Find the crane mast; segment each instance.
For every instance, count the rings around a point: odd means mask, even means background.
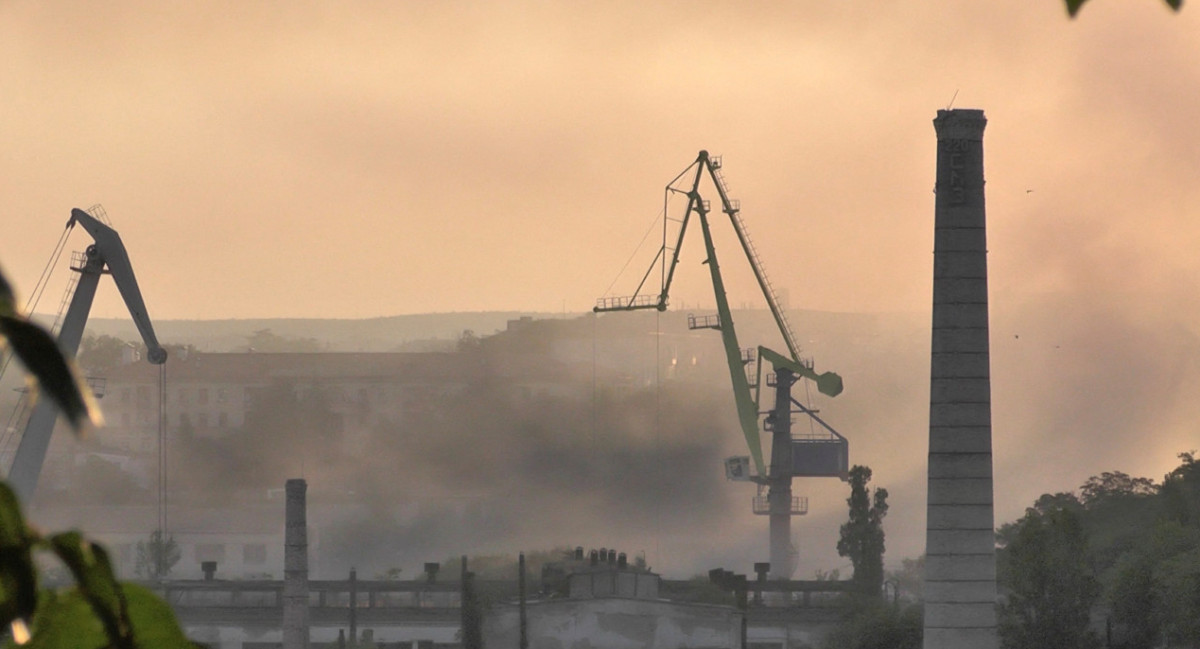
[[[737,413],[756,474],[736,477],[759,484],[760,493],[754,500],[754,513],[770,516],[771,578],[789,578],[791,571],[790,517],[807,513],[807,499],[793,497],[790,484],[794,477],[846,477],[848,470],[848,441],[790,394],[794,383],[802,379],[813,380],[821,393],[834,397],[844,389],[840,376],[833,372],[815,373],[812,361],[802,359],[791,327],[759,259],[758,253],[740,216],[740,202],[729,198],[718,159],[701,150],[695,162],[668,183],[665,192],[687,195],[688,203],[672,248],[668,246],[665,211],[663,243],[632,297],[605,297],[598,300],[594,312],[626,311],[645,309],[666,310],[682,244],[691,215],[695,213],[704,239],[706,256],[703,263],[708,266],[717,308],[716,316],[688,317],[690,329],[710,328],[720,331],[731,380]],[[710,204],[698,191],[705,174],[711,179],[721,201],[721,211],[727,215],[788,350],[786,355],[763,346],[748,350],[740,348],[710,227]],[[774,403],[761,424],[772,436],[769,470],[764,462],[760,434],[762,361],[766,360],[774,368],[767,381],[775,390]],[[824,435],[794,440],[791,430],[792,413],[801,412],[822,428]],[[642,292],[655,266],[661,267],[661,283],[657,297]],[[678,189],[674,185],[694,168],[689,190]],[[749,363],[755,363],[755,378],[752,383],[746,372]]]
[[[74,358],[78,351],[101,274],[111,274],[147,348],[147,358],[153,365],[166,362],[167,353],[157,340],[124,245],[116,231],[84,210],[74,209],[66,227],[81,225],[95,241],[87,248],[82,265],[71,269],[80,274],[56,341],[66,358]],[[23,502],[29,502],[35,491],[59,411],[51,399],[39,399],[26,425],[11,466],[7,479]]]

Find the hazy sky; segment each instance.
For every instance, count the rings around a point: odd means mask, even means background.
[[[618,278],[612,293],[627,294],[659,241],[653,232],[625,274],[617,276],[662,207],[662,187],[704,149],[724,156],[725,174],[776,285],[787,290],[792,307],[839,311],[930,313],[935,136],[931,121],[940,107],[983,108],[990,122],[985,133],[1000,523],[1012,518],[1041,491],[1076,488],[1088,475],[1116,468],[1157,479],[1175,464],[1173,453],[1197,446],[1200,294],[1200,10],[1172,14],[1158,0],[1092,0],[1073,21],[1059,2],[912,1],[908,2],[356,2],[0,3],[0,263],[19,289],[31,290],[72,209],[102,203],[126,242],[153,318],[366,317],[437,311],[584,311]],[[895,524],[918,522],[929,366],[920,360],[904,389],[919,391],[868,431],[854,431],[856,460],[873,465],[896,494]],[[685,245],[674,304],[712,301],[697,236]],[[719,243],[734,305],[756,302],[726,231]],[[911,483],[883,470],[897,447],[910,451]],[[124,316],[115,289],[104,286],[93,315]],[[888,402],[877,394],[851,393],[858,378],[847,370],[847,404]],[[53,312],[67,277],[61,266],[40,310]],[[814,490],[814,502],[839,504],[842,484]],[[831,406],[831,421],[852,420]],[[70,248],[88,243],[79,231]]]
[[[989,119],[985,143],[993,295],[1019,303],[1030,294],[1155,291],[1193,312],[1200,197],[1200,12],[1172,14],[1159,3],[1095,0],[1072,22],[1059,2],[989,3],[965,1],[891,3],[396,2],[316,3],[0,3],[0,224],[0,262],[19,288],[30,291],[72,208],[102,203],[127,244],[152,316],[160,319],[280,316],[365,317],[431,311],[514,309],[583,311],[605,292],[662,206],[662,186],[705,149],[725,156],[725,173],[776,284],[789,290],[792,306],[832,310],[928,310],[930,292],[935,138],[930,119],[948,105],[983,108]],[[686,244],[675,302],[711,299],[696,237]],[[116,292],[105,288],[95,314],[122,315]],[[67,273],[60,271],[43,308],[53,310]],[[732,301],[750,301],[749,287],[733,279]],[[635,278],[627,273],[612,292],[629,293]]]

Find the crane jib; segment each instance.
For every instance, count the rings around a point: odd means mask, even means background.
[[[773,285],[765,271],[758,251],[741,215],[740,201],[729,198],[720,157],[710,157],[707,151],[700,151],[698,158],[666,186],[666,196],[682,194],[687,196],[687,210],[678,221],[680,227],[673,238],[667,230],[667,215],[664,209],[663,243],[633,296],[600,298],[594,312],[626,311],[649,309],[665,310],[687,227],[693,215],[698,219],[705,244],[704,265],[708,266],[718,313],[714,316],[689,317],[689,329],[709,328],[720,331],[731,380],[738,417],[759,480],[767,476],[760,436],[758,377],[752,381],[747,375],[750,360],[739,344],[709,224],[710,202],[701,195],[700,186],[705,176],[709,178],[719,197],[720,209],[729,219],[778,330],[787,348],[787,355],[758,346],[756,377],[761,374],[761,362],[766,361],[775,368],[815,382],[819,392],[831,397],[840,394],[843,388],[842,378],[834,372],[816,373],[811,362],[802,360],[793,330]],[[660,267],[662,281],[657,295],[640,293],[655,266]],[[686,176],[689,182],[687,188],[676,186]],[[802,407],[801,412],[814,416],[811,410]],[[830,429],[837,439],[846,440]]]

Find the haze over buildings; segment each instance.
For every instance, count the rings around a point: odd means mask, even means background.
[[[375,317],[406,313],[500,310],[580,313],[604,292],[658,212],[661,186],[702,148],[725,155],[726,173],[777,285],[788,290],[792,308],[885,315],[878,345],[858,348],[800,317],[795,324],[821,365],[844,374],[847,393],[820,406],[852,441],[852,461],[870,464],[898,501],[888,526],[903,526],[903,492],[920,503],[929,320],[933,165],[928,116],[951,101],[988,110],[988,194],[997,476],[998,521],[1013,517],[1038,493],[1074,488],[1089,475],[1114,468],[1158,479],[1197,438],[1198,277],[1200,126],[1198,12],[1171,14],[1154,4],[1096,0],[1073,22],[1056,2],[988,5],[964,0],[887,6],[804,3],[786,8],[628,3],[511,6],[386,3],[282,8],[236,4],[165,8],[155,3],[61,7],[10,3],[0,6],[0,70],[1,156],[0,261],[18,288],[31,288],[71,208],[102,202],[127,242],[152,318]],[[674,293],[676,305],[712,304],[694,245]],[[841,516],[844,488],[837,483],[804,490]],[[730,271],[730,299],[753,304],[750,277]],[[122,317],[120,301],[109,285],[101,291],[94,315]],[[906,448],[915,450],[909,480],[904,475]]]

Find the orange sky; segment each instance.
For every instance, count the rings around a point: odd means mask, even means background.
[[[792,305],[833,311],[926,310],[929,304],[935,138],[930,120],[946,104],[984,108],[990,121],[985,137],[993,294],[1020,302],[1028,293],[1163,290],[1194,308],[1190,290],[1197,267],[1200,148],[1200,13],[1170,14],[1160,3],[1096,0],[1071,22],[1058,2],[1001,4],[966,1],[916,3],[736,3],[458,3],[212,3],[167,9],[160,3],[0,4],[0,187],[0,261],[18,287],[31,289],[72,207],[103,203],[130,250],[152,316],[162,319],[291,316],[365,317],[431,311],[512,309],[584,311],[606,289],[661,206],[661,187],[704,148],[725,156],[726,175],[776,284],[789,290]],[[675,302],[710,299],[696,238],[687,245]],[[122,316],[116,292],[107,288],[98,299],[96,316]],[[749,302],[749,287],[734,279],[730,299]],[[629,291],[628,277],[613,292]]]

